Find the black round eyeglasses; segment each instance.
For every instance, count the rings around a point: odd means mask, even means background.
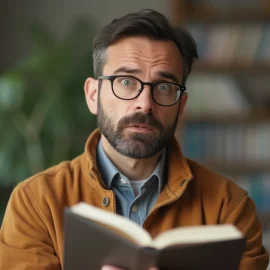
[[[158,104],[162,106],[171,106],[177,103],[186,89],[186,87],[175,83],[169,82],[160,82],[156,83],[144,82],[137,78],[132,76],[118,75],[113,76],[99,76],[98,79],[101,80],[110,80],[112,90],[115,96],[120,99],[125,100],[131,100],[137,98],[141,94],[143,90],[145,85],[149,85],[151,89],[152,99]]]

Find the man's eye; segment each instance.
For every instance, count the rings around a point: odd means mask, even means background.
[[[160,84],[158,87],[159,90],[164,91],[168,91],[170,87],[168,86],[170,85],[164,84]]]
[[[130,79],[124,79],[120,82],[125,86],[130,86],[132,83]]]

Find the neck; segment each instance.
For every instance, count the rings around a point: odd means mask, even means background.
[[[152,174],[155,169],[157,165],[161,154],[160,152],[157,154],[151,157],[142,159],[136,159],[127,157],[121,154],[113,148],[106,138],[102,135],[101,138],[101,142],[104,150],[107,155],[118,170],[127,177],[131,180],[141,180],[146,179]]]

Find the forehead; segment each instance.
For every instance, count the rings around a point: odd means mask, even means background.
[[[106,57],[106,62],[104,66],[104,73],[108,72],[112,72],[122,66],[127,66],[141,69],[142,71],[146,71],[150,69],[154,72],[157,71],[167,71],[174,72],[176,76],[182,76],[183,70],[183,59],[181,54],[178,48],[172,41],[168,41],[152,40],[148,38],[144,37],[127,37],[123,38],[116,43],[108,47]]]

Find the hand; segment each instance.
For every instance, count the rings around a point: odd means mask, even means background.
[[[117,267],[106,265],[105,265],[100,269],[103,270],[125,270]],[[157,270],[159,269],[155,267],[151,267],[151,268],[148,269],[150,270]]]

